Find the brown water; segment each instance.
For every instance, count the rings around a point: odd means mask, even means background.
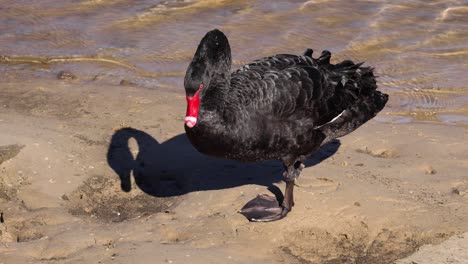
[[[305,48],[313,48],[318,53],[325,49],[332,51],[334,62],[344,58],[367,62],[376,68],[381,89],[390,94],[391,98],[384,114],[379,116],[381,121],[398,122],[425,121],[468,124],[468,1],[350,1],[346,0],[280,1],[152,0],[131,1],[127,0],[40,0],[0,0],[0,77],[3,82],[15,82],[40,78],[54,78],[62,70],[70,71],[79,78],[75,82],[103,82],[119,84],[122,79],[132,82],[140,87],[151,88],[162,87],[183,93],[183,75],[198,43],[205,32],[214,28],[223,30],[230,40],[234,62],[237,66],[257,58],[278,53],[302,53]]]

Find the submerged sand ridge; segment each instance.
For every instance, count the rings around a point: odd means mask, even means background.
[[[468,58],[468,35],[466,31],[468,12],[466,1],[439,1],[428,4],[423,1],[343,1],[252,1],[238,0],[224,1],[202,0],[141,0],[137,2],[128,0],[110,1],[85,0],[63,1],[3,0],[0,12],[0,23],[2,30],[0,37],[0,72],[13,75],[25,73],[21,80],[32,80],[49,77],[51,72],[65,78],[105,80],[117,85],[122,81],[150,89],[154,87],[182,87],[185,71],[202,36],[211,29],[218,28],[227,34],[232,47],[235,69],[257,58],[283,53],[301,54],[307,48],[315,49],[314,57],[326,49],[332,51],[332,63],[348,59],[356,62],[365,61],[368,66],[375,67],[380,89],[391,96],[386,106],[387,121],[396,122],[427,121],[446,123],[468,123],[468,96],[466,71]]]
[[[0,225],[0,263],[180,263],[389,263],[408,256],[424,244],[457,243],[448,238],[468,231],[468,174],[468,131],[466,127],[419,123],[394,124],[372,121],[352,134],[324,147],[307,162],[307,166],[298,182],[295,207],[285,220],[266,224],[250,223],[236,211],[257,194],[283,189],[280,164],[272,161],[255,164],[245,164],[202,156],[193,149],[183,134],[184,97],[182,93],[156,89],[149,90],[128,86],[110,86],[64,80],[39,80],[32,83],[13,82],[0,84],[0,158],[0,211],[4,217]],[[422,260],[438,250],[424,248],[414,258],[400,263],[442,263]]]

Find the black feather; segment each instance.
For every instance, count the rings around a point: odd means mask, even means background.
[[[308,57],[312,57],[313,53],[313,50],[309,48],[307,49],[306,50],[303,55]]]
[[[213,47],[213,39],[227,40],[221,31],[210,31],[202,41],[187,71],[185,82],[187,94],[193,94],[193,89],[201,80],[209,84],[201,95],[201,103],[198,123],[192,128],[186,127],[187,136],[195,147],[201,152],[213,156],[246,161],[254,161],[270,159],[282,159],[286,157],[306,155],[316,150],[321,144],[337,137],[346,135],[376,115],[385,106],[388,96],[376,90],[377,86],[372,68],[347,60],[335,65],[330,64],[331,53],[324,50],[318,59],[312,58],[313,51],[308,49],[301,55],[279,54],[254,61],[231,73],[230,69],[231,61],[229,43],[221,46],[227,50],[216,50],[218,62],[212,55],[204,59],[203,54],[211,52],[202,47]]]

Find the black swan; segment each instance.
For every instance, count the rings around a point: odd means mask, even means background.
[[[247,162],[276,159],[283,161],[285,170],[283,174],[286,185],[284,200],[280,206],[275,197],[260,195],[246,204],[240,212],[251,221],[263,222],[279,220],[285,217],[294,205],[293,196],[294,181],[299,175],[304,166],[305,158],[324,144],[334,139],[348,134],[375,116],[386,104],[389,96],[378,91],[372,68],[347,60],[334,65],[330,63],[331,52],[325,51],[316,59],[312,57],[313,50],[307,49],[303,55],[281,54],[257,60],[231,72],[231,50],[226,36],[220,31],[216,29],[207,33],[201,41],[187,70],[184,83],[188,105],[185,120],[185,130],[190,141],[197,150],[207,155]]]

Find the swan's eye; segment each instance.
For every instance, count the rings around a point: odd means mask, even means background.
[[[201,83],[199,87],[199,90],[203,89],[204,87],[203,83]]]

